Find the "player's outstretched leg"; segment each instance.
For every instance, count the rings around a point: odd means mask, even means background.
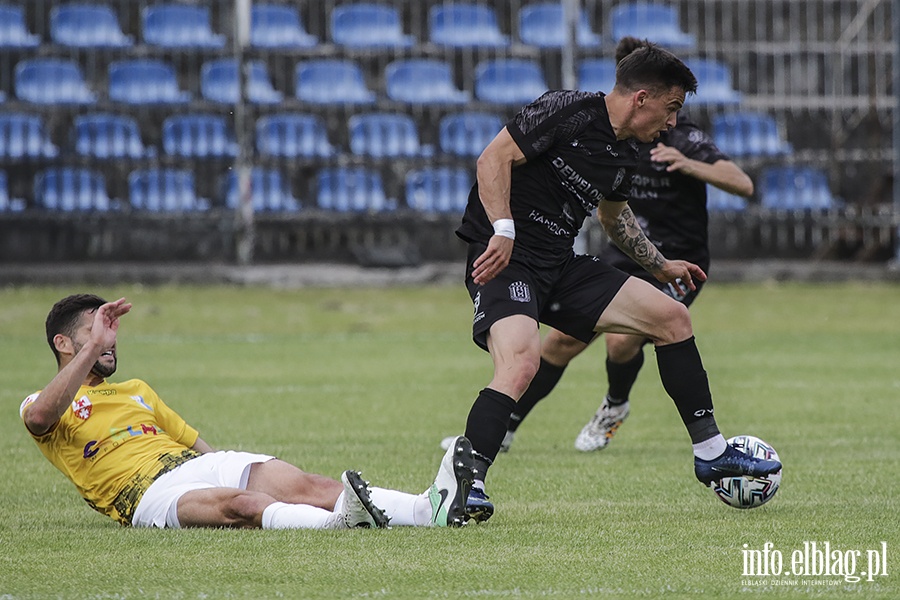
[[[630,406],[629,402],[617,405],[610,404],[609,396],[607,395],[593,417],[583,428],[575,440],[575,448],[580,451],[585,452],[600,450],[606,447],[630,412]]]
[[[343,503],[340,513],[344,522],[348,528],[387,528],[389,520],[381,510],[373,504],[368,487],[368,482],[364,481],[358,471],[347,470],[342,474],[341,479],[344,488]]]
[[[440,465],[436,478],[428,493],[432,508],[432,523],[437,526],[444,526],[455,527],[462,526],[466,520],[466,504],[475,474],[475,466],[472,446],[470,441],[464,436],[456,436],[449,445]]]
[[[747,476],[752,477],[762,477],[776,472],[782,469],[782,464],[776,460],[769,460],[757,458],[740,451],[728,444],[724,453],[720,456],[711,460],[705,460],[695,457],[695,474],[698,480],[705,485],[725,477]]]

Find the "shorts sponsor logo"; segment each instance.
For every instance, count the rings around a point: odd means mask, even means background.
[[[526,282],[518,281],[509,285],[510,297],[511,300],[524,303],[530,302],[531,299],[529,286]]]
[[[473,300],[474,306],[474,313],[473,324],[478,322],[485,317],[485,313],[479,310],[481,297],[480,296],[480,292],[477,292]]]
[[[76,417],[86,421],[91,416],[92,410],[92,404],[86,395],[73,401],[72,405],[72,409]]]

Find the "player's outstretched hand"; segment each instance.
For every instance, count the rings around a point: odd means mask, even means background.
[[[487,249],[474,261],[472,275],[475,283],[479,285],[483,285],[491,280],[505,268],[509,263],[514,243],[513,239],[499,235],[495,235],[490,238]]]
[[[680,279],[681,283],[686,286],[692,291],[696,291],[696,286],[695,281],[706,282],[707,276],[703,270],[698,266],[687,261],[679,260],[666,260],[661,269],[655,273],[656,278],[661,281],[667,283],[675,283]]]

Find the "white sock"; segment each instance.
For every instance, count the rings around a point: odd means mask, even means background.
[[[338,529],[346,527],[339,512],[333,512],[309,505],[275,502],[264,509],[262,516],[262,529]]]
[[[703,460],[709,461],[719,457],[724,453],[727,447],[727,443],[723,435],[718,434],[713,437],[701,442],[692,445],[694,456]]]
[[[390,518],[389,526],[425,526],[431,524],[432,511],[431,504],[426,493],[421,495],[416,495],[389,489],[370,487],[369,489],[372,502]]]

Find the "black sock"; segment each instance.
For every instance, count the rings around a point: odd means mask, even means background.
[[[557,366],[550,363],[541,358],[539,368],[529,387],[519,400],[510,418],[508,429],[514,431],[536,405],[541,400],[547,396],[554,388],[564,373],[566,366]]]
[[[612,362],[607,356],[606,363],[607,376],[609,385],[607,395],[610,405],[621,405],[628,401],[630,392],[642,367],[644,360],[643,348],[641,348],[636,356],[630,360],[624,363],[620,363]]]
[[[674,401],[682,419],[694,443],[702,442],[719,433],[713,415],[713,405],[708,380],[693,336],[687,340],[673,344],[656,347],[658,367],[663,386]]]
[[[474,402],[468,416],[465,435],[471,441],[473,448],[476,452],[476,465],[482,480],[486,473],[488,467],[492,464],[498,453],[503,439],[507,430],[510,414],[514,410],[516,403],[512,398],[502,393],[489,388],[484,388]]]

